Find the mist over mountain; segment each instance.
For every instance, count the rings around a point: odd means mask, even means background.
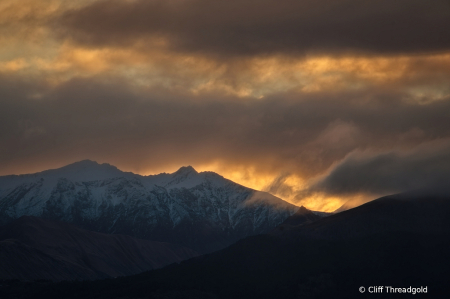
[[[237,184],[213,172],[198,172],[192,167],[182,167],[174,173],[144,176],[122,171],[108,164],[99,164],[88,159],[61,168],[28,175],[13,175],[0,177],[0,223],[5,224],[24,215],[40,217],[72,223],[89,230],[106,233],[125,234],[144,239],[180,244],[191,248],[200,253],[210,252],[227,246],[244,237],[268,232],[297,211],[297,207],[267,193],[254,190]]]

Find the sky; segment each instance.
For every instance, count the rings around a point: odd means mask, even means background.
[[[0,175],[30,173],[63,166],[84,159],[115,165],[120,169],[145,175],[175,171],[183,165],[190,165],[199,171],[214,171],[245,186],[269,192],[295,204],[322,211],[333,211],[348,200],[359,203],[381,196],[415,189],[447,186],[450,174],[450,1],[446,0],[238,0],[219,1],[205,0],[1,0],[0,5]]]

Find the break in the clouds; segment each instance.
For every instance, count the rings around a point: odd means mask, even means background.
[[[89,6],[69,11],[62,15],[56,22],[61,37],[71,39],[82,44],[94,46],[128,46],[136,44],[141,45],[158,41],[169,49],[184,52],[198,52],[228,56],[282,53],[294,54],[342,52],[382,53],[387,54],[435,52],[450,50],[447,28],[450,28],[450,2],[443,0],[424,1],[420,0],[372,0],[368,1],[346,0],[337,1],[333,0],[239,0],[221,1],[199,0],[139,0],[133,1],[107,0],[93,3]]]

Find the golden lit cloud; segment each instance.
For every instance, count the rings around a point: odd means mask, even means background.
[[[163,86],[183,89],[194,94],[221,93],[234,96],[260,98],[271,94],[293,90],[305,93],[330,92],[337,92],[345,90],[359,90],[369,88],[391,88],[408,91],[415,98],[420,99],[428,96],[437,99],[447,96],[450,92],[446,83],[450,76],[450,54],[424,56],[400,57],[299,57],[269,57],[219,61],[203,56],[167,52],[158,47],[151,51],[143,52],[139,49],[91,48],[83,48],[65,43],[54,49],[55,56],[45,57],[37,55],[26,55],[2,62],[3,70],[20,71],[29,66],[27,71],[37,74],[67,80],[79,76],[85,77],[108,73],[127,78],[130,82],[148,87],[155,86]]]
[[[18,58],[20,59],[17,59],[5,62],[0,63],[0,71],[7,72],[16,72],[23,69],[28,66],[28,64],[24,59]]]
[[[218,92],[234,96],[260,98],[274,93],[295,90],[306,93],[362,89],[367,88],[391,88],[408,90],[416,100],[423,101],[423,97],[444,98],[449,92],[447,83],[450,75],[450,54],[401,54],[385,56],[379,55],[316,55],[312,54],[295,56],[291,54],[256,55],[250,56],[224,58],[198,53],[171,50],[170,40],[162,35],[152,35],[127,47],[118,47],[107,45],[96,47],[78,45],[56,36],[52,28],[54,19],[68,11],[72,11],[96,2],[92,0],[70,2],[58,0],[35,1],[31,0],[4,0],[0,5],[1,24],[0,29],[0,60],[3,71],[23,71],[40,77],[47,76],[53,81],[62,82],[78,76],[92,76],[105,73],[121,76],[136,84],[147,86],[163,86],[182,89],[195,94],[213,93]]]

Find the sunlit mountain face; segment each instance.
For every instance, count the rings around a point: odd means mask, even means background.
[[[424,188],[441,189],[450,174],[450,87],[450,44],[447,30],[450,26],[450,2],[443,0],[427,2],[417,0],[375,1],[287,0],[283,1],[129,0],[2,0],[0,4],[0,175],[31,173],[56,168],[85,159],[112,164],[122,170],[144,175],[175,172],[181,165],[191,165],[198,171],[213,171],[244,186],[268,192],[298,206],[303,205],[312,210],[334,211],[344,204],[356,205],[383,195]]]

